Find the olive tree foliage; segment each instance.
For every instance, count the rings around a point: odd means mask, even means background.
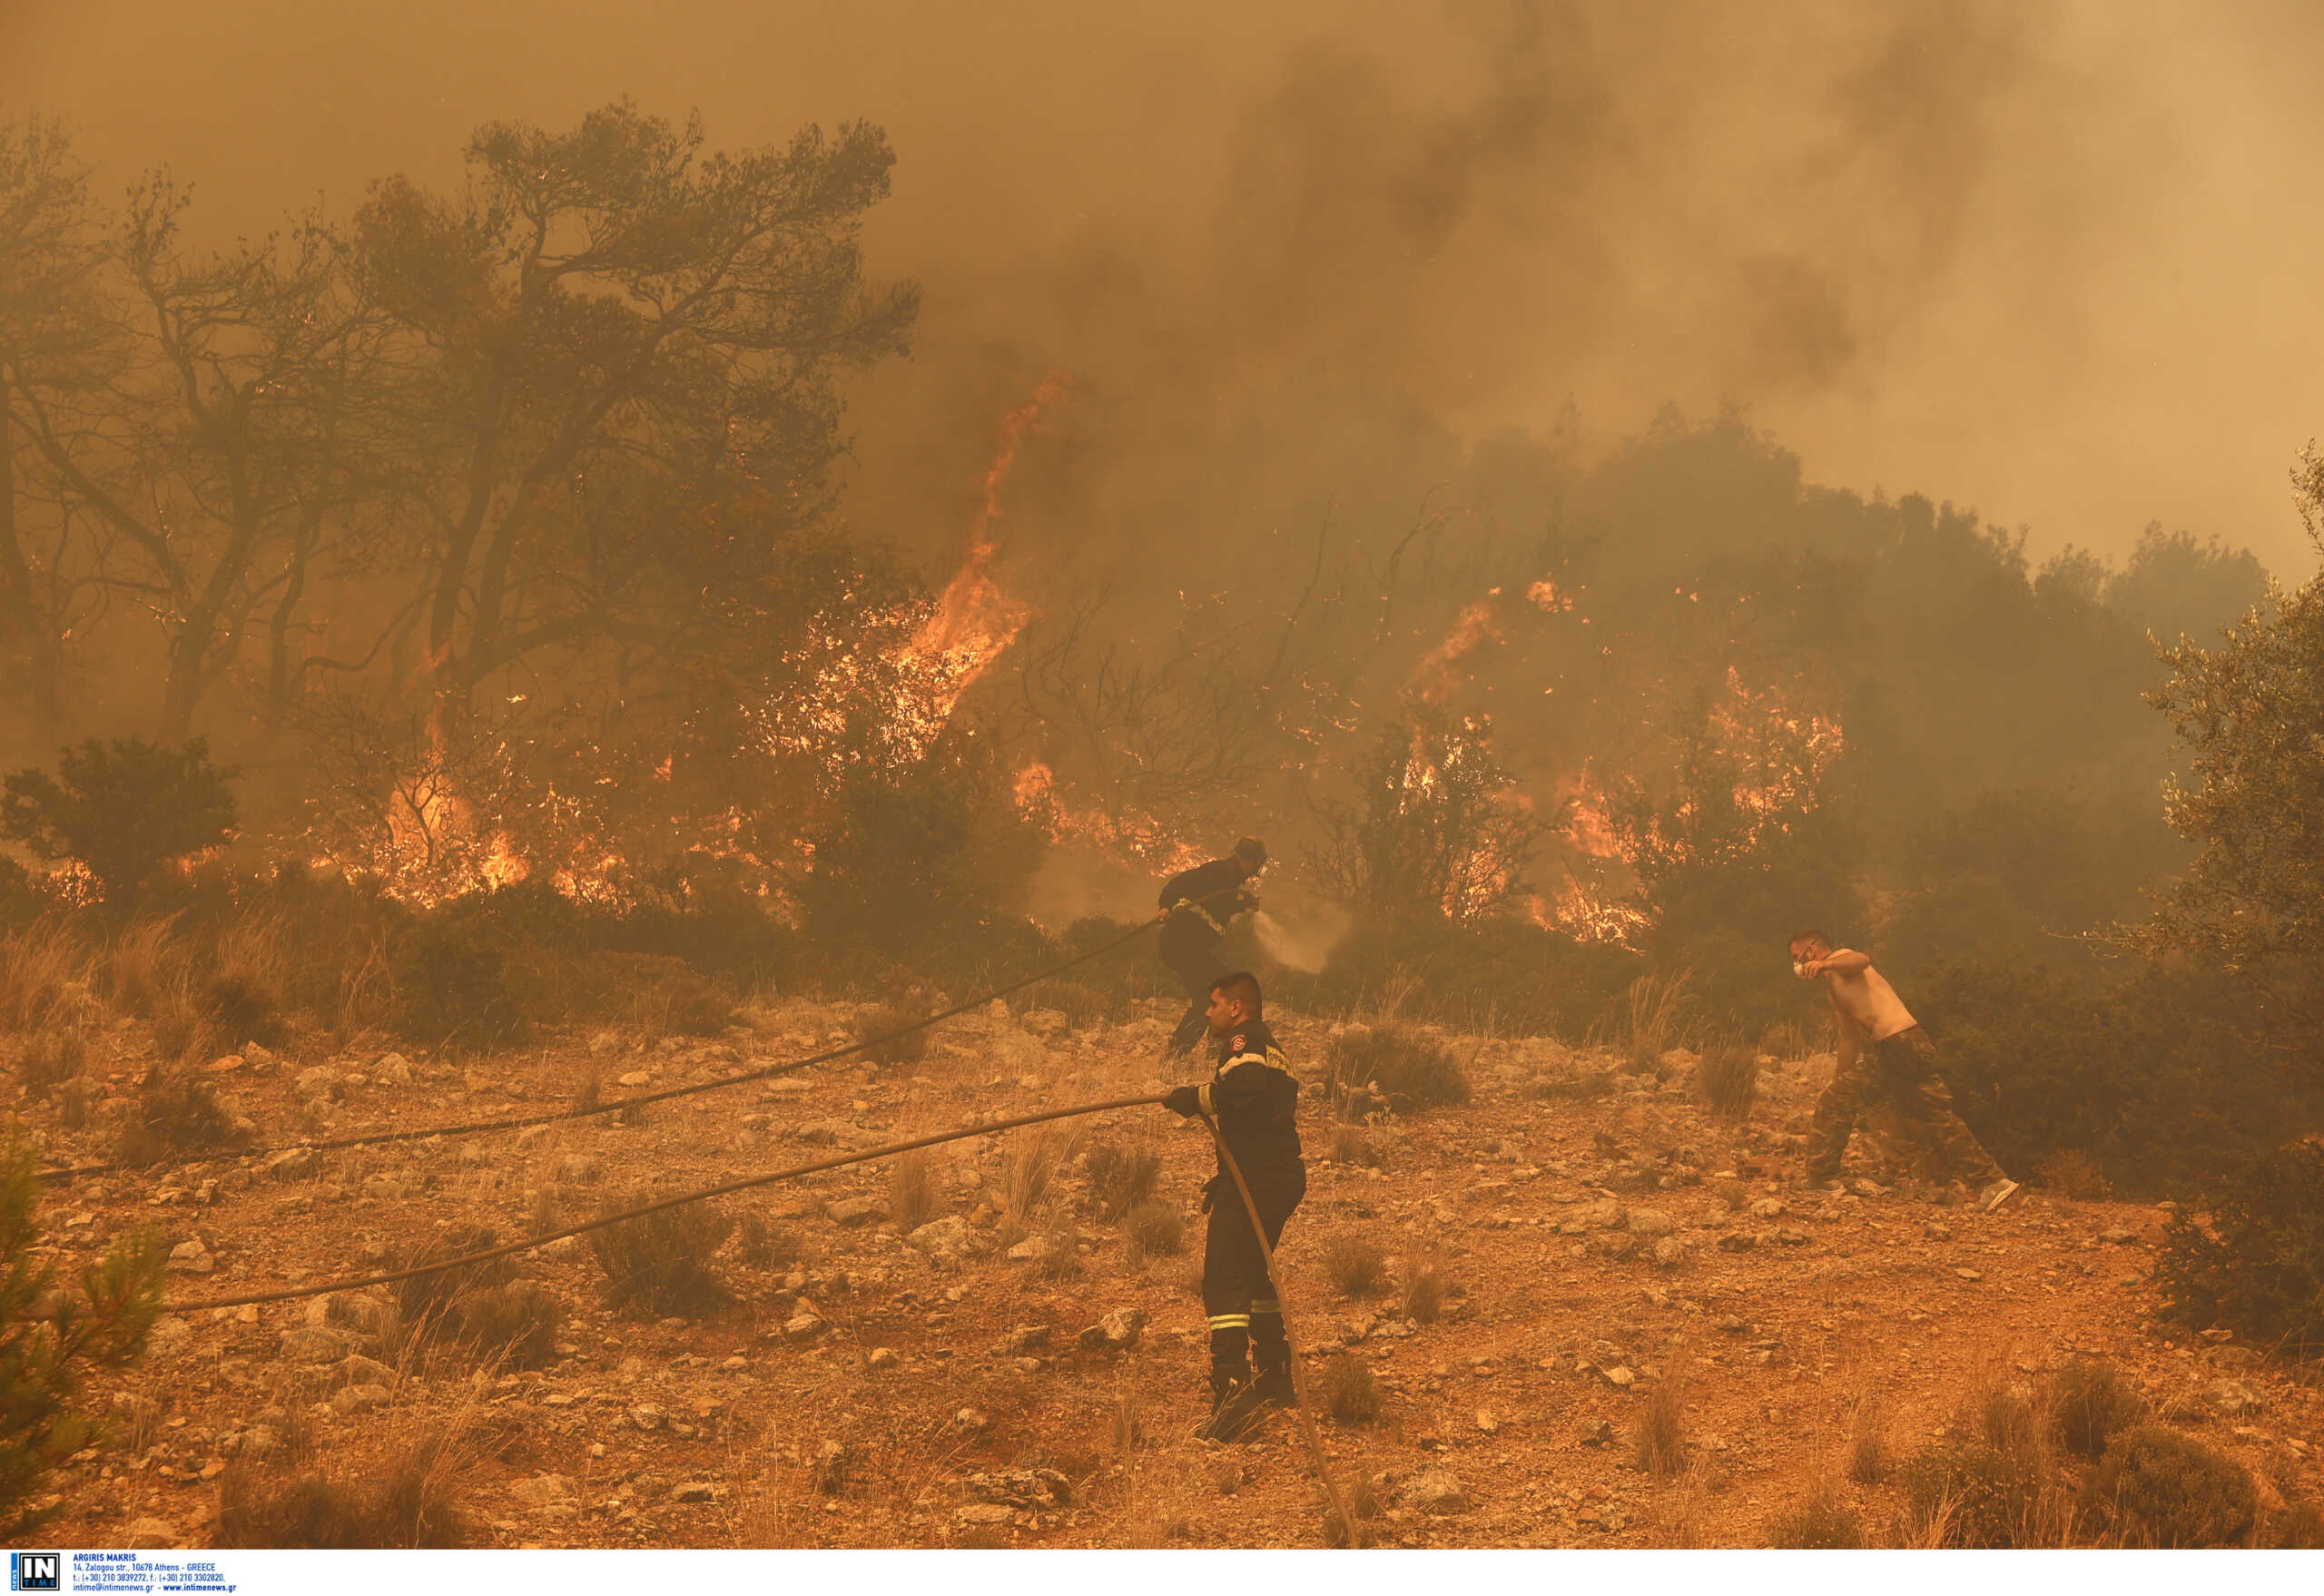
[[[0,703],[27,714],[40,734],[53,733],[65,720],[71,639],[84,634],[103,606],[90,524],[35,446],[37,417],[67,409],[100,389],[113,356],[95,288],[105,255],[86,171],[73,155],[68,133],[54,121],[0,121]]]
[[[586,658],[625,697],[640,675],[750,646],[780,631],[766,609],[788,594],[800,545],[828,519],[832,468],[842,450],[837,375],[903,350],[919,303],[915,286],[866,281],[857,241],[864,214],[887,193],[892,155],[882,133],[864,123],[802,131],[784,147],[708,153],[697,121],[675,125],[622,103],[591,113],[570,133],[493,123],[471,140],[468,184],[458,194],[434,194],[401,176],[375,184],[351,228],[360,275],[409,358],[395,395],[403,447],[422,464],[402,504],[393,564],[413,585],[403,619],[439,704],[459,714],[487,679],[554,658],[568,680]]]
[[[2201,850],[2180,880],[2158,895],[2154,915],[2130,935],[2148,953],[2179,952],[2246,974],[2268,1010],[2261,1023],[2294,1039],[2288,1047],[2321,1076],[2324,1064],[2311,1036],[2320,995],[2314,973],[2324,950],[2324,575],[2249,612],[2211,648],[2185,639],[2161,651],[2171,677],[2147,697],[2170,716],[2187,757],[2187,779],[2166,783],[2166,813],[2173,827]],[[2324,457],[2312,443],[2301,451],[2291,476],[2295,500],[2311,539],[2324,552]]]

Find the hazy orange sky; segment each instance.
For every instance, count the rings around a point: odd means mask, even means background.
[[[2309,0],[2171,5],[2099,0],[1631,6],[1451,0],[1410,4],[938,4],[597,0],[0,0],[0,112],[63,113],[110,191],[154,163],[193,179],[204,226],[252,232],[319,193],[338,207],[389,170],[451,183],[467,132],[495,117],[561,124],[620,94],[669,115],[699,107],[714,145],[774,141],[805,121],[873,120],[897,146],[895,190],[868,240],[874,271],[921,279],[929,300],[919,360],[864,387],[851,511],[873,525],[955,516],[924,484],[963,484],[1009,385],[1052,364],[1139,399],[1145,447],[1222,399],[1297,369],[1320,382],[1397,391],[1463,431],[1546,424],[1571,399],[1591,440],[1634,429],[1664,399],[1698,412],[1738,399],[1829,484],[1945,496],[2033,531],[2037,550],[2072,541],[2119,554],[2150,518],[2251,545],[2282,576],[2314,568],[2285,488],[2292,451],[2324,427],[2324,219],[2312,196],[2324,136],[2324,6]]]

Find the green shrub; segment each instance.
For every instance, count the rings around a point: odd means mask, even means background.
[[[1802,1503],[1769,1520],[1766,1532],[1768,1547],[1776,1550],[1862,1550],[1866,1544],[1862,1523],[1854,1507],[1828,1484],[1816,1489]]]
[[[2211,1189],[2208,1224],[2191,1209],[2175,1216],[2156,1265],[2165,1318],[2200,1329],[2223,1325],[2251,1345],[2280,1346],[2298,1359],[2324,1355],[2324,1143],[2310,1139],[2289,1144],[2244,1161],[2222,1176]]]
[[[1939,1066],[1962,1116],[2005,1169],[2032,1171],[2058,1151],[2082,1151],[2112,1186],[2130,1195],[2186,1194],[2281,1139],[2286,1128],[2317,1125],[2324,1106],[2260,1046],[2245,1022],[2258,999],[2231,974],[2206,968],[2176,972],[2149,967],[2112,987],[2053,972],[2040,965],[1967,962],[1937,964],[1908,1000],[1938,1044]]]
[[[2256,1492],[2250,1475],[2239,1463],[2194,1439],[2162,1425],[2146,1424],[2117,1436],[2100,1463],[2093,1486],[2098,1506],[2112,1519],[2117,1540],[2123,1545],[2162,1549],[2241,1545],[2250,1539],[2257,1512]]]
[[[103,743],[93,739],[62,752],[54,776],[36,768],[9,773],[0,792],[0,838],[24,843],[44,859],[77,859],[99,882],[110,909],[125,911],[162,863],[222,842],[232,830],[236,806],[229,783],[240,773],[211,764],[205,741],[195,737],[175,751],[133,738]]]
[[[1472,1091],[1465,1073],[1446,1049],[1410,1026],[1391,1023],[1350,1028],[1329,1040],[1324,1058],[1325,1082],[1344,1118],[1357,1118],[1373,1110],[1407,1115],[1433,1106],[1466,1103]]]
[[[96,1426],[75,1408],[86,1374],[125,1367],[138,1356],[161,1307],[166,1258],[159,1236],[144,1229],[115,1239],[100,1260],[83,1266],[75,1290],[59,1288],[53,1266],[33,1251],[42,1239],[37,1218],[39,1152],[29,1140],[9,1132],[0,1142],[0,1538],[20,1544],[55,1511],[33,1505],[46,1474],[94,1439]]]
[[[2092,1360],[2076,1360],[2059,1371],[2050,1381],[2047,1404],[2053,1437],[2068,1452],[2088,1460],[2097,1460],[2106,1450],[2114,1434],[2137,1424],[2145,1413],[2145,1403],[2112,1364]]]

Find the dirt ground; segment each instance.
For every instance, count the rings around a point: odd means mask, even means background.
[[[1574,1095],[1543,1095],[1619,1064],[1541,1041],[1449,1038],[1476,1088],[1471,1104],[1421,1113],[1376,1135],[1378,1168],[1333,1161],[1321,1096],[1302,1104],[1312,1184],[1281,1247],[1288,1307],[1312,1376],[1341,1350],[1374,1371],[1385,1400],[1376,1423],[1321,1428],[1342,1486],[1371,1482],[1381,1542],[1406,1546],[1764,1546],[1770,1516],[1833,1484],[1880,1540],[1895,1536],[1897,1487],[1846,1480],[1851,1415],[1868,1394],[1885,1409],[1894,1453],[1920,1446],[1980,1384],[2030,1383],[2081,1355],[2112,1359],[2164,1414],[2249,1465],[2265,1503],[2319,1495],[2324,1396],[2244,1350],[2156,1326],[2149,1269],[2168,1215],[2153,1207],[2026,1195],[1990,1216],[1856,1177],[1849,1196],[1806,1191],[1795,1143],[1829,1059],[1769,1061],[1750,1121],[1728,1127],[1693,1100],[1688,1058]],[[698,1319],[620,1316],[586,1240],[564,1240],[521,1260],[566,1310],[548,1368],[506,1374],[395,1331],[377,1305],[344,1296],[166,1316],[142,1366],[94,1390],[117,1411],[113,1434],[52,1479],[64,1512],[51,1536],[72,1546],[211,1544],[230,1467],[261,1491],[301,1472],[357,1483],[384,1476],[423,1434],[449,1435],[434,1479],[487,1546],[1318,1546],[1324,1532],[1315,1478],[1287,1416],[1240,1446],[1195,1440],[1206,1404],[1196,1190],[1212,1160],[1206,1136],[1157,1108],[1068,1122],[1070,1158],[1099,1141],[1160,1151],[1162,1197],[1187,1215],[1185,1253],[1150,1258],[1091,1213],[1078,1162],[1064,1167],[1028,1244],[1010,1246],[1000,1194],[1033,1130],[936,1149],[934,1228],[904,1233],[885,1165],[868,1164],[727,1200],[803,1244],[803,1260],[754,1268],[730,1239],[716,1266],[737,1302]],[[71,1263],[139,1224],[167,1231],[174,1303],[358,1275],[458,1222],[521,1236],[530,1224],[1015,1113],[1165,1089],[1194,1072],[1155,1062],[1170,1017],[1159,1004],[1076,1031],[1058,1013],[980,1013],[944,1023],[923,1059],[883,1067],[847,1061],[614,1118],[350,1153],[92,1177],[48,1192],[45,1239]],[[852,1008],[793,1002],[711,1041],[599,1035],[450,1067],[368,1049],[330,1058],[250,1051],[213,1075],[264,1144],[555,1108],[595,1073],[608,1095],[721,1076],[846,1039]],[[1443,1268],[1452,1292],[1434,1323],[1403,1319],[1394,1292],[1348,1301],[1323,1277],[1324,1240],[1345,1233]],[[1660,1387],[1679,1395],[1685,1449],[1674,1471],[1641,1470],[1632,1439]],[[151,1050],[143,1025],[123,1021],[100,1037],[92,1069],[126,1094]],[[38,1106],[20,1108],[62,1155],[104,1158],[104,1122],[70,1133]],[[1332,1027],[1279,1013],[1275,1030],[1311,1078]],[[1127,1350],[1084,1343],[1084,1332],[1128,1309],[1146,1321]]]

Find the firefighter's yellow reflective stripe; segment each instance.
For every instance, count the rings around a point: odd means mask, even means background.
[[[1183,899],[1172,903],[1169,912],[1174,916],[1182,911],[1191,912],[1217,932],[1224,936],[1226,928],[1222,922],[1215,917],[1197,900]]]
[[[1216,1112],[1213,1090],[1213,1083],[1206,1082],[1198,1085],[1198,1099],[1204,1112],[1215,1118]]]
[[[1251,1316],[1247,1314],[1211,1315],[1207,1321],[1211,1329],[1248,1328]]]
[[[1281,1307],[1279,1301],[1271,1299],[1264,1301],[1254,1300],[1250,1309],[1254,1315],[1266,1314],[1280,1316]]]

